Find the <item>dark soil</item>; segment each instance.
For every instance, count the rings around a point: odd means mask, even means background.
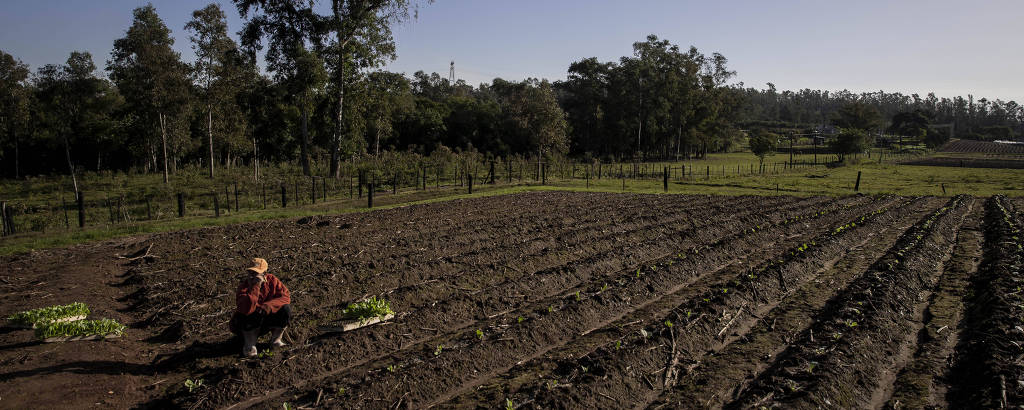
[[[0,314],[77,301],[88,303],[95,318],[111,317],[131,326],[123,338],[100,342],[37,344],[28,330],[0,329],[0,407],[231,408],[344,408],[499,407],[565,408],[779,406],[899,407],[910,402],[941,407],[958,403],[1020,404],[1015,327],[1020,316],[1012,280],[977,280],[1011,275],[1019,213],[1013,202],[1000,197],[985,203],[965,196],[953,199],[855,196],[842,198],[736,197],[547,192],[455,201],[332,217],[311,217],[166,233],[0,259]],[[295,315],[286,346],[256,359],[243,359],[225,326],[234,308],[233,293],[250,257],[266,257],[273,272],[291,289]],[[389,299],[398,314],[392,321],[345,333],[322,332],[321,326],[335,324],[345,304],[373,295]],[[153,258],[130,261],[118,257],[152,245]],[[184,380],[203,379],[203,386],[189,393]],[[948,364],[959,356],[973,359],[955,369]],[[985,259],[973,273],[983,248]]]

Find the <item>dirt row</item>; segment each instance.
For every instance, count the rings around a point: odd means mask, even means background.
[[[631,267],[650,259],[664,257],[694,244],[708,242],[714,238],[731,236],[725,232],[739,233],[743,230],[735,222],[711,220],[711,225],[695,231],[692,222],[669,228],[656,237],[644,241],[633,240],[627,235],[618,235],[608,242],[619,245],[610,251],[597,253],[570,267],[558,267],[530,272],[525,275],[512,275],[495,286],[452,294],[452,299],[440,300],[428,308],[416,310],[389,327],[368,330],[369,335],[340,335],[337,344],[324,342],[312,347],[313,354],[307,357],[309,362],[320,363],[322,355],[344,364],[341,369],[323,370],[305,365],[303,359],[281,367],[286,376],[268,378],[280,380],[303,380],[337,372],[395,350],[417,350],[417,343],[431,346],[426,350],[434,351],[437,344],[430,339],[444,338],[446,333],[463,331],[479,321],[493,320],[500,316],[518,318],[511,312],[522,309],[524,303],[538,303],[536,299],[558,299],[579,283],[595,280],[594,275],[626,274],[626,267]],[[751,226],[783,221],[791,215],[797,215],[815,203],[803,203],[793,210],[790,204],[780,207],[777,213],[765,213],[763,207],[757,207],[757,213],[738,211],[739,221],[746,219]],[[250,373],[262,377],[263,372],[257,369]],[[353,356],[361,359],[355,362],[347,358]],[[301,372],[302,377],[295,377],[292,372]],[[495,275],[500,278],[506,275]]]
[[[121,408],[307,408],[615,408],[998,407],[1021,403],[1024,368],[1017,360],[1024,337],[1020,322],[1021,208],[1020,200],[883,196],[817,197],[737,197],[546,192],[463,200],[338,216],[320,216],[160,234],[5,258],[0,269],[0,314],[66,301],[87,301],[98,317],[111,317],[131,325],[123,339],[98,343],[44,345],[32,342],[30,332],[0,331],[0,398],[7,407],[79,407],[62,403],[92,403]],[[291,289],[295,316],[288,332],[288,346],[245,360],[225,326],[234,308],[233,293],[250,257],[267,257],[273,272]],[[331,332],[344,305],[369,296],[386,297],[398,313],[390,322],[343,333]],[[118,257],[151,246],[151,256],[130,261]],[[48,400],[48,389],[65,391],[65,398]],[[188,390],[183,381],[202,379],[204,386]]]
[[[519,389],[521,402],[543,407],[570,403],[574,406],[606,407],[628,402],[641,407],[655,400],[661,392],[678,384],[682,374],[690,374],[711,353],[732,342],[763,315],[816,273],[821,266],[832,263],[835,255],[844,253],[850,246],[872,237],[896,216],[911,214],[927,204],[909,204],[901,203],[881,205],[864,213],[823,228],[823,233],[768,249],[767,260],[731,266],[715,278],[704,280],[701,285],[679,293],[669,305],[651,313],[641,326],[620,328],[622,336],[580,356],[559,358],[551,378],[541,378]],[[517,373],[538,374],[543,370],[543,359],[533,368],[518,369]],[[860,223],[860,226],[834,234],[837,228]],[[633,314],[630,318],[639,319],[645,316]]]
[[[973,200],[958,196],[946,206],[929,214],[902,237],[895,246],[852,283],[822,311],[808,331],[777,357],[776,361],[726,407],[739,408],[766,406],[866,408],[879,406],[886,398],[885,390],[890,386],[894,368],[898,370],[916,329],[915,319],[923,310],[922,296],[937,280],[943,258],[947,255],[956,231],[973,204]]]
[[[714,272],[734,259],[738,250],[772,242],[767,238],[783,238],[804,233],[806,225],[791,222],[801,218],[845,219],[858,208],[867,208],[864,198],[855,198],[862,205],[849,206],[838,203],[811,210],[793,211],[776,214],[769,210],[765,214],[778,222],[769,228],[764,221],[757,220],[731,228],[733,235],[725,235],[721,232],[700,232],[708,235],[694,247],[680,247],[656,260],[606,272],[603,277],[591,278],[578,287],[567,281],[578,275],[578,268],[539,278],[534,277],[496,290],[497,297],[508,294],[532,294],[555,291],[494,316],[478,319],[462,330],[401,351],[398,355],[339,372],[326,379],[315,387],[281,395],[284,400],[293,393],[297,402],[312,401],[324,391],[342,391],[362,403],[385,402],[430,403],[452,395],[445,390],[457,390],[474,385],[479,373],[500,372],[520,361],[571,341],[575,335],[593,330],[628,314],[646,301],[684,287],[702,278],[702,272]],[[435,322],[458,321],[460,310],[449,305],[439,310],[448,313],[448,317],[438,317]],[[398,329],[381,330],[400,334],[416,331],[397,322]],[[337,347],[327,347],[332,351],[350,350],[355,343],[342,343]],[[416,321],[414,326],[432,329],[432,321]],[[404,397],[393,397],[396,391],[410,392]],[[478,340],[475,330],[484,332],[484,340]],[[529,290],[522,292],[509,292],[518,289]],[[402,371],[383,371],[390,368]],[[372,372],[374,377],[365,379]]]
[[[1024,261],[1022,226],[1013,206],[1005,197],[997,196],[988,200],[985,205],[985,250],[983,263],[971,285],[972,297],[968,298],[970,307],[967,312],[967,322],[961,338],[959,359],[953,375],[963,382],[953,393],[953,405],[1008,408],[1024,405],[1024,363],[1020,359],[1024,351],[1024,304],[1022,265]]]

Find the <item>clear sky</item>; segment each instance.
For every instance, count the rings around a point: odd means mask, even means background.
[[[441,0],[420,6],[418,19],[395,27],[399,58],[386,68],[409,74],[419,70],[447,75],[449,62],[455,60],[457,76],[475,84],[496,78],[517,79],[532,77],[563,80],[570,62],[593,56],[608,62],[631,53],[631,44],[653,34],[684,47],[694,45],[707,54],[718,51],[728,57],[730,68],[739,72],[736,80],[761,89],[770,81],[779,89],[880,90],[924,94],[932,90],[940,96],[966,95],[1024,101],[1024,23],[1024,0],[733,0],[729,1],[637,0]],[[4,0],[0,15],[0,48],[36,68],[47,63],[62,63],[71,50],[92,51],[98,67],[104,67],[114,40],[130,26],[132,9],[147,2],[139,0]],[[157,0],[152,2],[171,30],[184,59],[194,59],[184,27],[192,12],[209,2]],[[234,34],[243,24],[231,2],[221,1]]]

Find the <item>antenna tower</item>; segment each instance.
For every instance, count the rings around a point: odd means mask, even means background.
[[[455,81],[455,65],[454,61],[451,61],[450,66],[449,80],[450,84],[454,85]]]

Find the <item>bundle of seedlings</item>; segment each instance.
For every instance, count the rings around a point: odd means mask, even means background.
[[[90,312],[88,307],[84,303],[76,302],[66,305],[62,305],[46,307],[17,313],[8,317],[10,326],[21,328],[37,328],[43,325],[53,323],[70,322],[85,319]]]
[[[69,322],[54,322],[40,325],[36,328],[35,333],[36,338],[46,343],[83,340],[99,340],[120,337],[123,333],[126,327],[114,320],[110,319],[101,319],[97,320],[80,320]]]
[[[374,297],[362,301],[350,304],[342,311],[343,326],[342,331],[347,331],[385,321],[393,318],[395,313],[386,299]]]

